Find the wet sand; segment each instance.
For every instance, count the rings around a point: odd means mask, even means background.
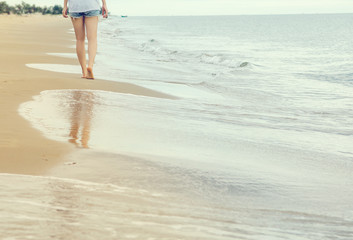
[[[75,146],[69,143],[62,143],[46,139],[39,131],[34,129],[30,124],[18,114],[19,104],[31,100],[33,96],[38,95],[41,91],[57,89],[95,89],[157,97],[169,97],[166,95],[127,83],[118,83],[100,80],[94,80],[80,79],[80,75],[74,74],[58,73],[27,68],[24,64],[35,63],[48,63],[78,65],[77,60],[50,56],[45,53],[74,53],[76,49],[70,48],[74,43],[74,35],[69,31],[72,27],[69,19],[64,19],[60,16],[43,16],[39,15],[27,16],[11,16],[1,15],[0,20],[0,30],[1,34],[0,43],[0,148],[0,173],[32,174],[43,174],[63,160],[65,155],[75,150]]]
[[[280,137],[267,144],[267,136],[283,132],[294,139],[306,140],[295,133],[307,125],[307,114],[303,114],[303,123],[291,120],[272,125],[272,111],[260,113],[260,123],[253,120],[259,116],[252,113],[259,108],[255,105],[247,110],[247,105],[238,104],[234,115],[228,116],[226,112],[210,111],[218,105],[212,104],[212,108],[204,107],[206,103],[182,98],[177,101],[159,99],[168,96],[130,84],[80,79],[80,74],[66,74],[28,68],[24,64],[62,64],[79,67],[76,59],[72,59],[50,56],[45,53],[74,53],[70,20],[51,16],[14,17],[0,16],[0,180],[1,198],[0,239],[131,239],[190,239],[194,240],[221,239],[345,239],[353,235],[352,228],[353,213],[351,205],[353,194],[350,188],[353,182],[351,176],[352,160],[327,151],[316,151],[314,147],[307,149],[298,144],[291,145]],[[115,91],[129,94],[119,94],[95,91],[83,91],[86,89]],[[305,135],[320,140],[314,129],[311,134]],[[261,126],[264,121],[271,121],[269,125]],[[233,123],[240,127],[229,127],[228,123]],[[264,137],[248,137],[254,133]],[[286,115],[279,115],[279,119],[283,119]],[[271,95],[279,92],[270,90]],[[153,96],[147,98],[135,95]]]

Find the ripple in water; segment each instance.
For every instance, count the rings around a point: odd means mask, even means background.
[[[59,178],[10,175],[0,175],[2,194],[1,200],[2,214],[1,229],[5,229],[2,234],[9,239],[47,239],[49,235],[57,239],[109,239],[294,239],[348,239],[352,236],[353,210],[350,205],[353,195],[350,187],[353,180],[351,176],[352,163],[347,159],[332,154],[286,148],[240,140],[236,134],[229,135],[230,125],[216,124],[208,116],[216,116],[216,112],[202,111],[190,103],[186,106],[183,100],[158,99],[98,91],[70,90],[46,91],[32,101],[21,105],[20,113],[49,138],[74,144],[82,150],[67,157],[67,161],[76,165],[62,165],[53,172]],[[186,115],[188,106],[196,115]]]

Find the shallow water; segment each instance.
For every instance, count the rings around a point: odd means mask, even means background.
[[[76,204],[68,209],[75,216],[84,216],[84,223],[71,226],[68,218],[55,223],[71,227],[64,233],[92,231],[92,235],[75,235],[74,239],[86,239],[92,236],[104,236],[108,239],[150,239],[352,239],[353,209],[352,172],[353,168],[352,111],[353,107],[351,59],[353,34],[351,26],[353,15],[349,14],[325,15],[204,17],[111,18],[100,25],[100,48],[95,69],[96,77],[114,81],[125,81],[174,95],[179,99],[154,98],[100,91],[68,90],[45,91],[20,107],[19,113],[48,138],[73,144],[80,150],[66,157],[66,162],[48,173],[58,178],[1,175],[6,198],[27,202],[30,195],[35,203],[28,205],[26,216],[37,220],[37,205],[53,195],[43,185],[63,186],[75,184],[76,188],[57,189],[62,199],[68,194],[89,201],[89,209]],[[33,63],[27,66],[44,70],[76,72],[75,67]],[[46,232],[17,231],[19,238],[30,238],[28,234],[44,239]],[[16,221],[17,217],[9,203],[3,213]],[[12,190],[11,183],[24,180],[30,185],[25,189],[19,184]],[[56,212],[52,211],[41,222],[57,219]],[[47,203],[43,209],[53,207]],[[32,196],[27,189],[34,189]],[[11,229],[4,220],[3,225]],[[60,57],[73,57],[66,54]],[[101,212],[107,212],[103,218]]]
[[[209,219],[203,219],[204,214],[213,210],[209,206],[197,205],[190,208],[189,204],[172,202],[168,197],[154,192],[149,192],[143,189],[132,189],[111,184],[103,184],[51,177],[37,177],[1,174],[1,189],[5,190],[1,199],[2,212],[0,221],[1,233],[1,239],[118,239],[161,239],[165,238],[172,239],[217,239],[221,233],[227,240],[237,236],[222,221],[227,221],[227,217],[206,214],[213,217]]]
[[[145,217],[149,219],[151,214],[157,214],[154,220],[165,222],[168,230],[174,224],[184,226],[176,232],[160,232],[154,223],[144,223],[149,228],[162,235],[151,235],[174,239],[225,239],[229,238],[250,239],[284,239],[347,239],[352,233],[351,228],[353,217],[353,210],[351,204],[353,193],[350,187],[353,181],[351,173],[352,163],[350,158],[324,152],[301,149],[301,151],[269,143],[244,141],[240,132],[235,135],[237,128],[223,128],[209,120],[182,115],[175,109],[187,107],[182,100],[171,100],[99,91],[71,90],[44,91],[31,102],[24,103],[20,109],[20,113],[49,138],[60,141],[68,141],[83,150],[66,157],[67,162],[49,174],[72,179],[80,179],[93,184],[112,184],[136,191],[151,192],[166,198],[159,199],[164,205],[155,207],[152,199],[149,203],[153,209]],[[101,197],[93,200],[104,206],[108,200],[99,189],[88,192]],[[180,208],[191,215],[174,218],[173,214],[180,213]],[[122,209],[107,205],[120,218]],[[134,233],[139,232],[130,222],[128,229]],[[92,197],[83,192],[77,194],[83,198]],[[108,225],[119,221],[112,216]],[[149,237],[149,233],[141,232],[139,236]],[[158,216],[160,211],[170,214],[166,216]],[[85,224],[96,224],[97,218]],[[136,221],[136,215],[131,215],[132,221]],[[140,201],[138,196],[134,196],[135,201]],[[46,182],[48,178],[39,178]],[[112,196],[120,199],[120,195]],[[124,222],[128,216],[124,215]],[[229,134],[232,129],[234,134]]]
[[[0,174],[2,194],[0,201],[2,206],[0,223],[2,239],[66,239],[70,238],[81,239],[212,239],[350,239],[352,235],[352,212],[346,211],[351,203],[343,199],[348,197],[334,186],[325,186],[321,189],[299,186],[278,186],[283,184],[266,184],[259,179],[251,179],[240,176],[232,181],[232,188],[227,188],[225,179],[210,177],[210,173],[196,170],[192,171],[158,164],[146,160],[88,150],[68,159],[77,161],[75,165],[63,165],[58,173],[71,178],[40,177]],[[327,199],[327,191],[331,188],[332,197]],[[80,177],[95,181],[73,180]],[[72,171],[73,166],[82,170]],[[78,174],[70,176],[70,172]]]

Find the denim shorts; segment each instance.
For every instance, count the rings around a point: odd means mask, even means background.
[[[90,10],[92,11],[81,12],[77,12],[69,13],[70,17],[75,18],[79,18],[84,16],[85,17],[90,17],[99,16],[100,14],[100,10]]]

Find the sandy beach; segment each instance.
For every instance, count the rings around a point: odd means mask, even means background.
[[[70,48],[74,43],[74,35],[68,31],[72,28],[70,19],[65,19],[60,16],[44,16],[40,15],[26,16],[8,16],[2,15],[0,19],[0,29],[1,33],[0,44],[0,116],[0,172],[5,173],[34,174],[41,174],[56,164],[61,160],[63,156],[75,149],[73,145],[52,141],[43,137],[41,133],[31,127],[30,123],[18,115],[18,108],[21,103],[28,101],[34,96],[45,90],[58,89],[90,89],[105,90],[149,96],[164,97],[165,95],[130,84],[124,83],[117,83],[100,80],[92,81],[81,79],[79,75],[73,74],[58,73],[27,68],[24,64],[33,63],[48,63],[78,65],[77,60],[50,56],[45,53],[75,53],[74,48]]]
[[[0,239],[73,239],[77,240],[154,239],[196,240],[265,239],[351,239],[353,217],[352,166],[352,99],[351,46],[352,32],[348,31],[353,15],[314,15],[243,16],[123,17],[114,15],[100,21],[98,32],[98,49],[94,71],[96,80],[82,79],[75,51],[75,38],[70,20],[59,16],[0,16]],[[329,25],[331,30],[322,32]]]
[[[41,239],[106,239],[137,239],[153,238],[164,239],[209,239],[206,234],[190,231],[180,233],[174,229],[179,223],[179,215],[185,216],[192,225],[197,223],[189,213],[204,212],[203,207],[190,211],[185,209],[190,201],[178,196],[178,203],[169,204],[177,198],[172,194],[163,194],[157,184],[162,181],[166,190],[176,185],[178,177],[172,178],[159,166],[143,159],[124,155],[82,150],[85,144],[83,139],[72,139],[66,142],[54,141],[47,138],[19,114],[20,105],[31,100],[45,90],[73,90],[73,94],[91,94],[82,90],[99,90],[126,94],[121,97],[136,96],[148,99],[176,99],[171,96],[132,84],[106,81],[98,79],[94,80],[81,79],[80,74],[67,74],[33,69],[26,66],[27,63],[76,65],[79,69],[76,59],[51,56],[46,53],[74,53],[73,43],[74,35],[70,33],[71,21],[57,16],[0,16],[0,31],[3,35],[0,39],[0,150],[0,188],[4,189],[0,200],[0,204],[5,211],[0,219],[1,238],[24,239],[30,238]],[[198,207],[197,201],[193,199],[194,205]],[[77,123],[82,120],[70,119]]]

